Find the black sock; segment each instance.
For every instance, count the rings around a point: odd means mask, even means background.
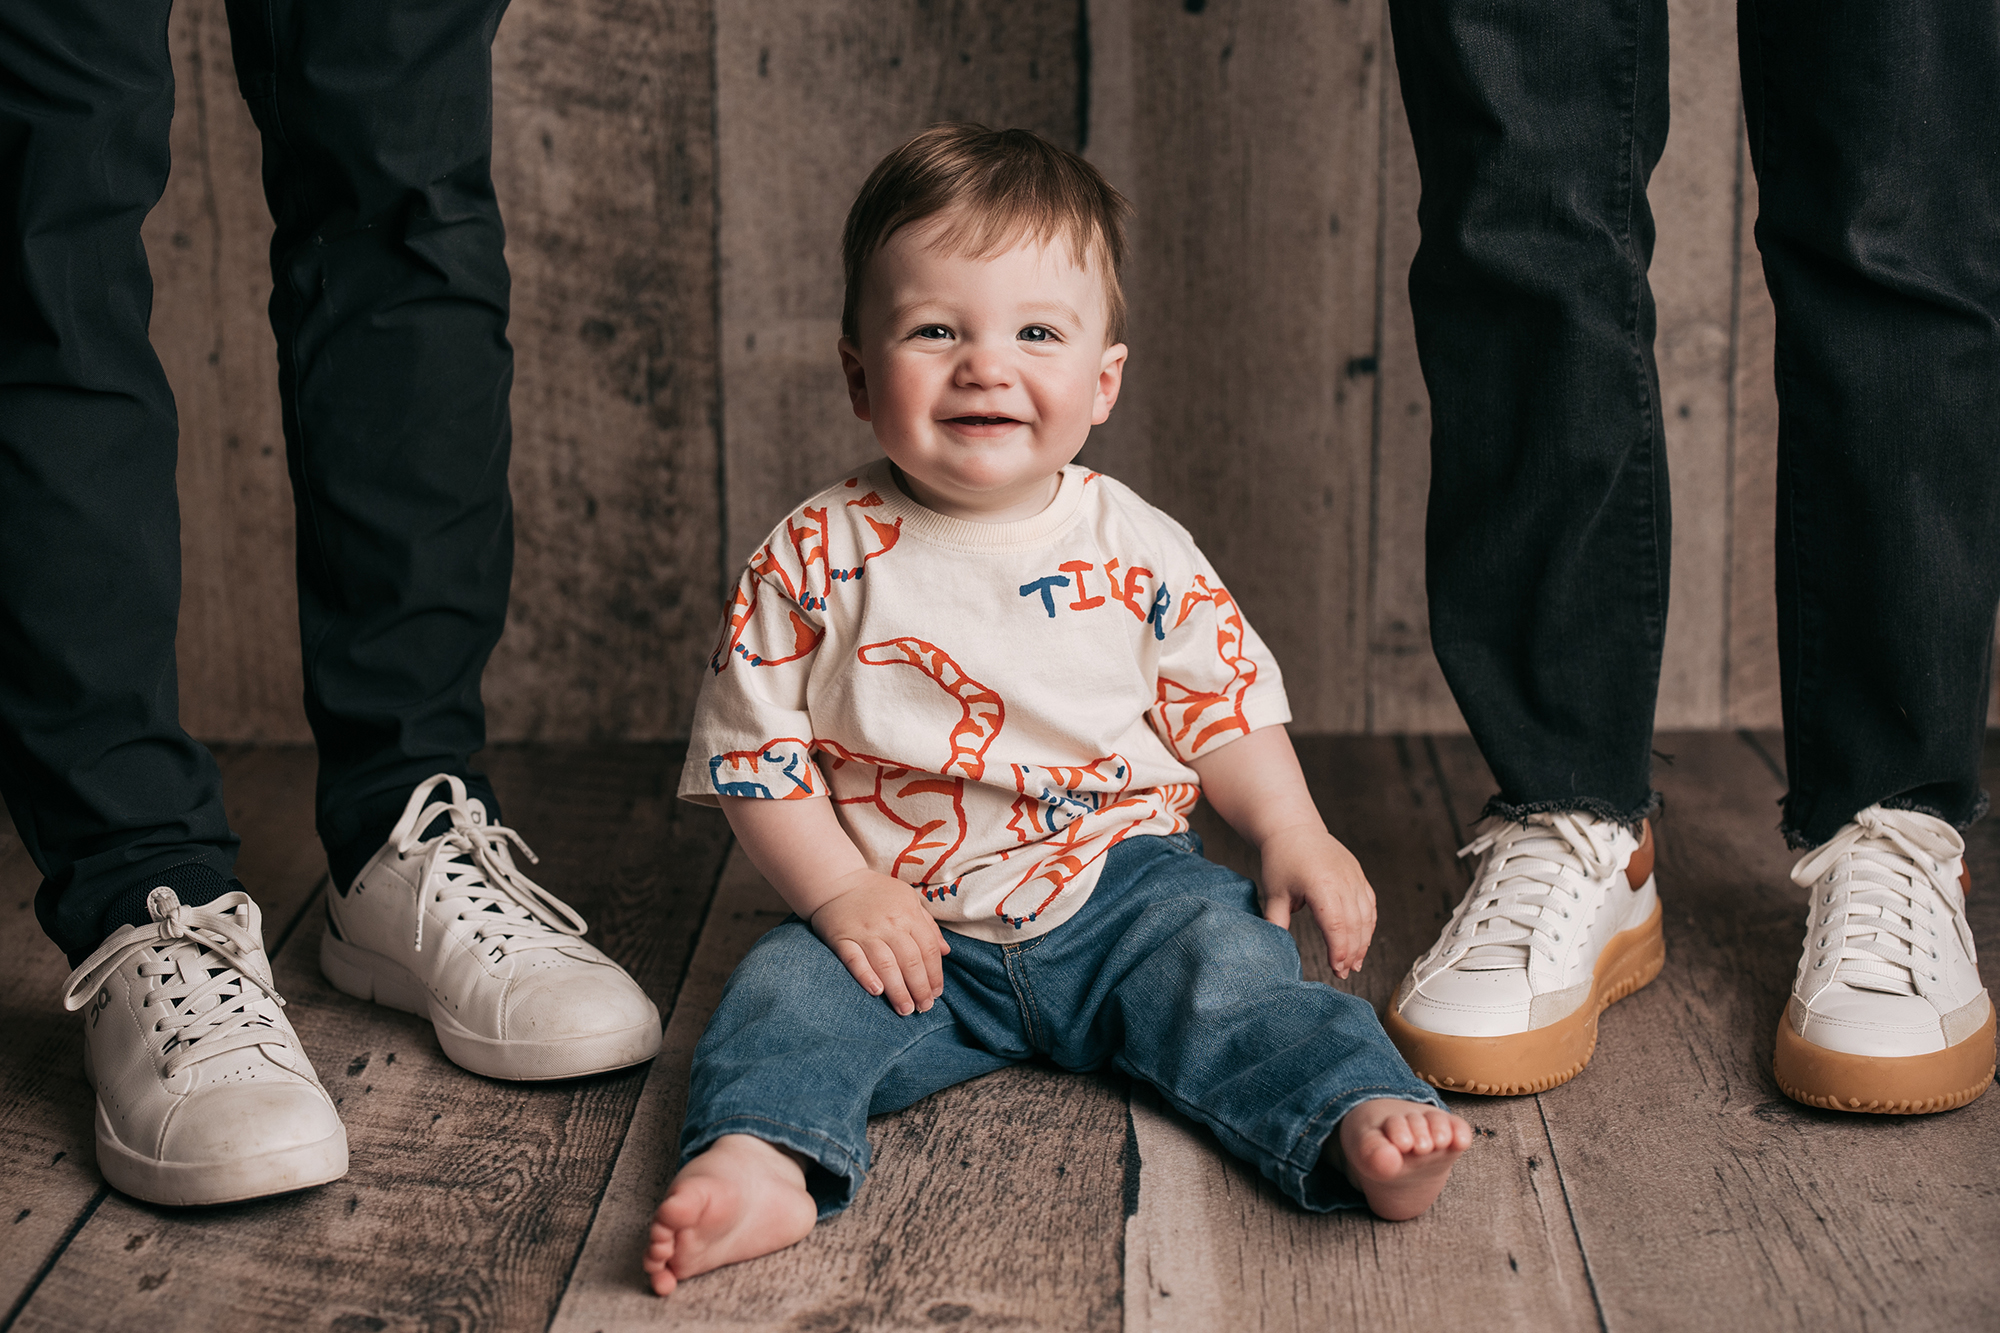
[[[328,849],[328,860],[332,883],[344,895],[365,866],[381,848],[391,833],[402,811],[400,803],[392,815],[382,821],[380,825]],[[468,798],[482,801],[489,825],[501,823],[498,801],[486,780],[467,778]],[[420,833],[420,841],[435,837],[450,827],[448,816],[439,815]]]
[[[153,920],[146,901],[154,888],[163,886],[172,889],[181,903],[188,906],[205,905],[229,892],[245,889],[239,880],[223,875],[204,863],[189,862],[146,877],[125,889],[100,913],[99,928],[105,939],[126,925],[145,926]],[[93,950],[87,950],[70,959],[74,967]]]

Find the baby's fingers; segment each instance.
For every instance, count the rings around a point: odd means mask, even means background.
[[[859,943],[850,939],[841,939],[832,945],[836,956],[865,991],[872,996],[881,996],[884,992],[884,986]]]
[[[1364,900],[1316,898],[1313,902],[1314,917],[1327,944],[1329,961],[1337,975],[1343,977],[1360,968],[1368,950],[1376,920],[1375,907],[1371,896]]]
[[[881,993],[895,1013],[905,1016],[915,1011],[916,1005],[908,980],[909,967],[887,941],[878,938],[869,940],[867,948],[868,958],[883,986]]]

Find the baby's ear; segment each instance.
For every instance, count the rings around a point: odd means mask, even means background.
[[[1118,398],[1122,383],[1122,374],[1128,353],[1127,345],[1120,343],[1106,348],[1101,363],[1092,419],[1092,425],[1103,424],[1108,418]]]
[[[865,372],[858,349],[850,339],[844,336],[838,342],[837,347],[854,414],[863,421],[871,421]]]

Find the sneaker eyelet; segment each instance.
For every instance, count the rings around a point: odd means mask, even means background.
[[[1815,970],[1823,968],[1825,964],[1826,959],[1822,959],[1815,962],[1814,965]]]

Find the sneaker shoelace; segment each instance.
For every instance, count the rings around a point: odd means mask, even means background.
[[[1491,971],[1529,968],[1534,952],[1555,960],[1574,906],[1581,903],[1584,892],[1617,871],[1616,828],[1572,812],[1533,815],[1524,822],[1493,818],[1482,833],[1457,853],[1460,858],[1485,855],[1474,884],[1461,903],[1432,970]]]
[[[1939,979],[1939,902],[1944,903],[1947,928],[1953,926],[1955,890],[1945,866],[1962,853],[1963,845],[1941,822],[1906,816],[1901,812],[1872,807],[1862,811],[1831,840],[1801,859],[1791,872],[1794,882],[1816,893],[1809,927],[1820,951],[1839,941],[1838,954],[1822,956],[1815,969],[1834,963],[1833,980],[1861,989],[1897,995],[1919,995]],[[1845,904],[1838,906],[1833,882],[1819,883],[1839,864],[1848,880]]]
[[[413,818],[406,812],[397,846],[398,856],[424,853],[414,946],[421,953],[427,905],[436,902],[446,919],[470,922],[474,940],[492,961],[526,949],[562,947],[584,935],[588,924],[571,907],[528,877],[514,862],[512,851],[515,847],[533,864],[539,859],[514,829],[485,822],[482,805],[468,798],[461,780],[451,778],[452,800],[429,803]],[[420,836],[442,818],[447,824],[433,839]],[[424,788],[412,797],[412,807],[423,798]]]
[[[136,957],[135,973],[154,980],[141,1005],[145,1011],[159,1010],[152,1032],[164,1035],[158,1053],[165,1057],[161,1074],[169,1078],[189,1064],[255,1045],[294,1045],[289,1032],[276,1020],[275,1007],[286,1002],[250,965],[249,958],[262,947],[241,925],[230,900],[247,901],[242,894],[231,894],[207,906],[178,905],[135,935],[109,939],[71,974],[63,1001],[67,1010],[80,1009],[114,974]]]

